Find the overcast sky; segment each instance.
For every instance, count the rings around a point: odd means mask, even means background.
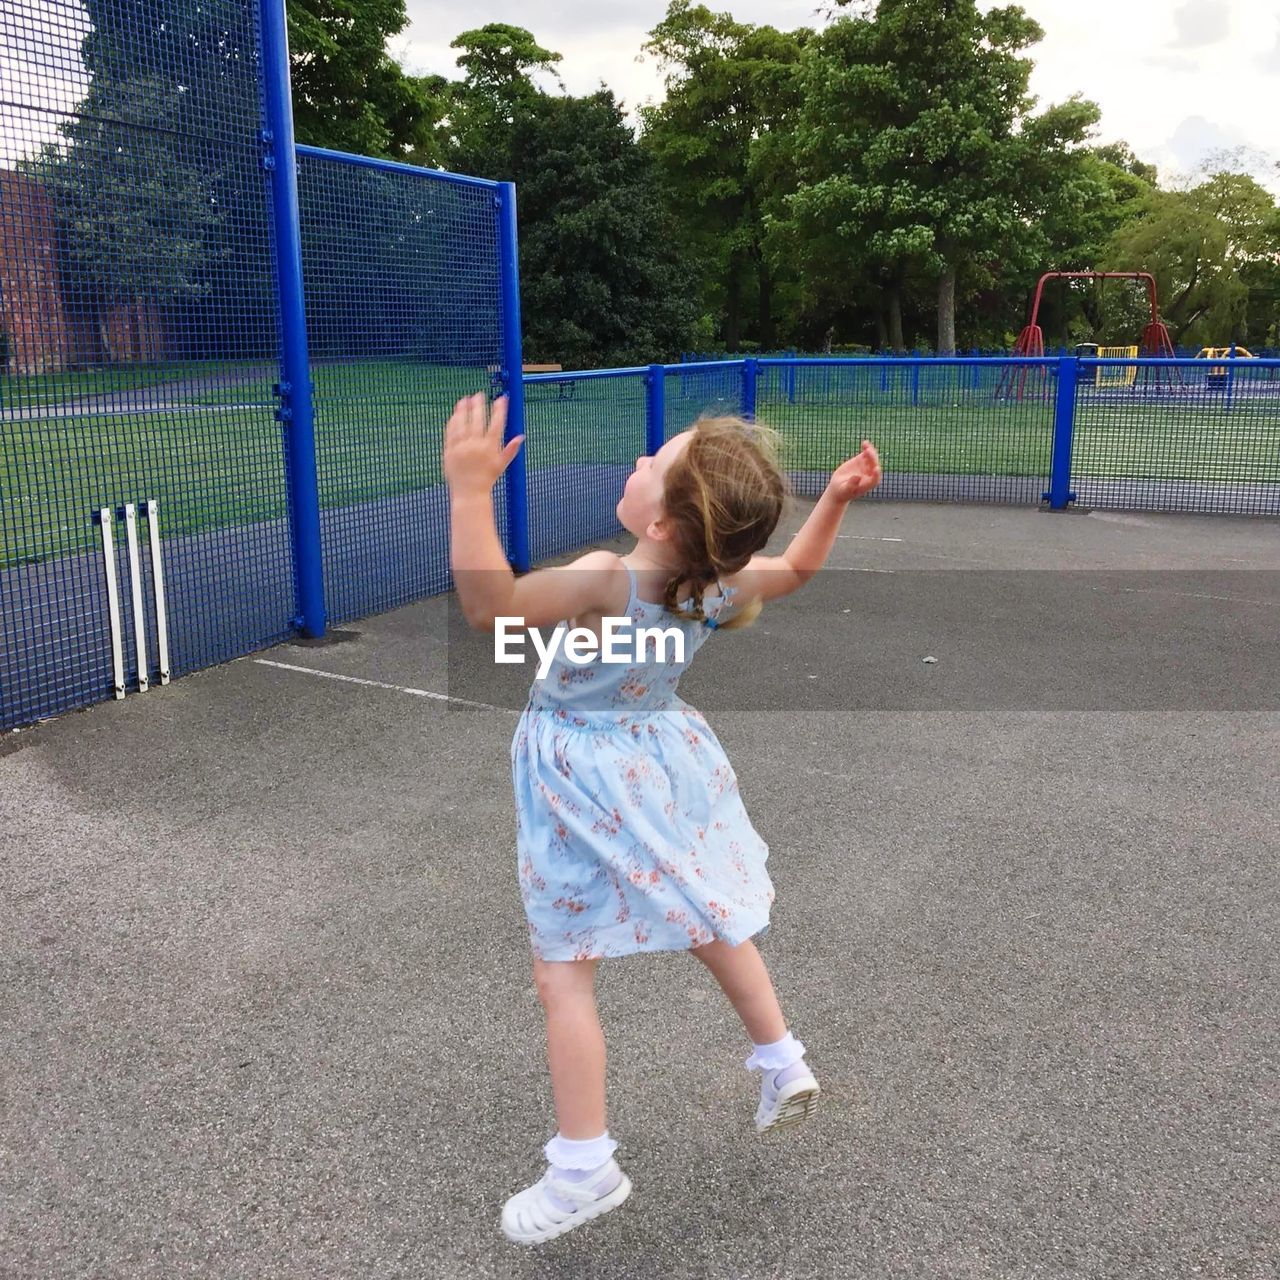
[[[1023,0],[1022,6],[1047,33],[1030,52],[1036,64],[1031,86],[1043,106],[1079,92],[1102,108],[1099,141],[1127,140],[1140,157],[1158,165],[1163,182],[1194,170],[1214,149],[1251,147],[1253,173],[1280,197],[1280,125],[1280,0]],[[561,76],[569,93],[589,93],[603,81],[621,97],[628,109],[663,96],[661,76],[651,61],[637,61],[646,34],[667,11],[663,0],[407,0],[411,25],[391,47],[410,72],[456,75],[455,53],[448,45],[459,32],[491,22],[507,22],[530,29],[542,45],[562,53]],[[767,23],[785,29],[821,23],[816,0],[710,0],[710,9],[730,12],[741,21]]]

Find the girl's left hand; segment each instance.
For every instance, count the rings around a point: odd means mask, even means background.
[[[508,401],[505,396],[496,400],[490,412],[486,406],[486,395],[480,393],[458,401],[446,427],[443,455],[443,469],[448,486],[455,491],[478,491],[487,495],[515,457],[524,439],[521,435],[503,445]]]
[[[838,467],[832,474],[828,487],[837,499],[844,502],[850,502],[864,495],[880,483],[882,476],[878,453],[869,440],[863,440],[861,452]]]

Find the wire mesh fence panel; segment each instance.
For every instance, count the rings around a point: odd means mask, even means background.
[[[109,579],[114,582],[125,686],[157,674],[163,610],[170,673],[178,674],[245,653],[288,635],[295,607],[281,432],[269,392],[279,350],[268,177],[263,165],[260,34],[253,0],[0,0],[0,595],[0,724],[18,725],[111,695],[115,685]],[[136,507],[133,549],[122,514],[127,503]],[[113,550],[104,555],[99,513],[105,509]],[[159,530],[159,576],[151,559],[151,526]],[[134,603],[143,615],[139,646]]]
[[[531,552],[534,562],[613,538],[624,531],[615,514],[627,478],[646,449],[646,373],[642,371],[614,377],[530,377],[525,380],[526,459]]]
[[[1280,515],[1280,363],[1244,360],[1216,363],[1159,364],[1082,361],[1077,393],[1070,483],[1080,506],[1134,510],[1179,511],[1215,514]]]
[[[1054,399],[1050,365],[1015,366],[1003,361],[858,360],[854,362],[761,362],[757,382],[756,418],[781,433],[784,460],[797,495],[815,497],[824,490],[831,471],[871,439],[880,456],[885,477],[871,498],[945,500],[1003,503],[1038,503],[1048,483],[1054,431]],[[1031,374],[1016,385],[1009,375]]]
[[[458,397],[494,388],[503,348],[495,184],[461,182],[404,166],[379,166],[299,147],[298,174],[304,281],[312,381],[326,604],[330,622],[369,615],[448,588],[448,497],[441,468],[444,426]],[[494,502],[500,530],[506,527],[505,493],[499,484]]]
[[[741,361],[727,364],[707,366],[668,366],[664,380],[665,437],[669,439],[689,427],[698,417],[740,415],[743,411],[743,366]]]

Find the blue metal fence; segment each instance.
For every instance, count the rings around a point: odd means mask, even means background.
[[[1037,396],[1017,400],[1001,395],[1001,375],[1026,374],[1043,381],[1057,371],[1055,360],[991,361],[980,358],[912,359],[759,360],[761,391],[757,398],[757,416],[781,432],[789,456],[794,487],[801,496],[818,496],[831,470],[858,448],[862,439],[874,440],[887,468],[878,498],[1035,503],[1048,486],[1054,415],[1052,402]]]
[[[680,354],[680,362],[739,361],[750,358],[759,360],[832,359],[848,358],[886,360],[914,360],[935,358],[936,353],[930,350],[875,350],[864,345],[838,346],[829,351],[810,350],[793,347],[773,350],[695,352],[687,351]],[[956,351],[953,355],[997,359],[1011,356],[1010,345],[1000,347],[973,347]],[[1265,359],[1280,359],[1280,347],[1239,344],[1250,356]],[[1044,355],[1064,357],[1080,354],[1073,346],[1057,345],[1045,349]],[[1200,358],[1201,347],[1176,346],[1173,351],[1176,358]]]
[[[0,317],[5,357],[0,379],[0,724],[16,725],[241,654],[291,635],[298,606],[289,526],[287,462],[272,404],[242,390],[277,379],[281,346],[269,164],[279,157],[279,138],[265,134],[261,70],[271,53],[257,7],[251,3],[138,4],[112,0],[45,6],[0,0]]]
[[[458,396],[485,388],[508,367],[506,335],[519,329],[504,323],[504,298],[514,297],[514,271],[504,279],[502,245],[512,229],[504,215],[510,196],[502,185],[306,147],[298,147],[302,272],[313,391],[320,516],[319,551],[328,620],[333,623],[364,616],[443,590],[449,585],[447,496],[441,472],[441,426]],[[506,527],[506,495],[499,493],[499,527]]]
[[[219,662],[447,587],[446,514],[440,471],[440,428],[455,397],[489,386],[521,396],[513,188],[293,145],[283,0],[87,0],[74,4],[0,0],[0,726],[13,727]],[[515,562],[528,564],[528,516],[515,472],[497,506]]]
[[[649,369],[640,367],[570,375],[526,374],[524,411],[526,442],[512,470],[526,470],[530,518],[529,539],[534,562],[614,535],[618,528],[615,512],[626,478],[638,457],[649,451]]]
[[[702,414],[753,414],[780,432],[794,490],[802,498],[820,495],[832,469],[871,438],[880,450],[886,476],[870,499],[982,502],[1280,516],[1280,360],[1123,360],[965,357],[757,358],[526,376],[531,539],[535,561],[621,533],[613,510],[637,453],[651,452]]]
[[[1144,361],[1082,360],[1072,423],[1072,485],[1080,505],[1115,509],[1273,516],[1280,513],[1280,359],[1212,361],[1185,359]]]

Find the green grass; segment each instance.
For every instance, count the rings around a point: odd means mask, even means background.
[[[872,440],[886,469],[909,474],[1047,475],[1052,448],[1052,420],[1038,407],[957,406],[944,409],[923,409],[891,404],[883,407],[865,406],[818,408],[803,406],[763,406],[758,414],[780,432],[787,443],[786,461],[795,470],[830,470],[859,449],[864,438]]]
[[[435,402],[453,404],[459,397],[490,388],[490,374],[484,368],[443,368],[435,365],[382,361],[355,361],[341,364],[312,365],[313,398],[316,405],[332,405],[342,402],[369,402],[406,407],[421,405],[424,397],[431,397]],[[185,398],[195,405],[275,405],[272,388],[277,378],[273,375],[233,386],[197,390]]]
[[[789,461],[796,470],[833,468],[866,437],[874,442],[887,469],[904,473],[1048,477],[1052,460],[1053,426],[1051,415],[1042,404],[1004,405],[989,401],[975,405],[935,406],[845,406],[815,411],[798,406],[763,406],[760,414],[796,444]],[[1256,405],[1241,405],[1230,412],[1194,405],[1080,405],[1076,417],[1072,456],[1073,477],[1227,482],[1280,483],[1280,398],[1264,412]]]
[[[29,375],[0,374],[0,408],[7,410],[50,407],[73,401],[113,395],[209,375],[212,369],[209,362],[178,362],[122,364],[71,372]],[[234,363],[217,365],[219,372],[234,372],[240,365]],[[257,367],[255,362],[247,362],[243,367]]]
[[[98,544],[91,513],[101,507],[156,497],[166,535],[184,534],[280,518],[286,509],[280,426],[274,421],[270,380],[256,378],[240,386],[199,388],[183,395],[184,407],[150,412],[62,416],[0,422],[0,567],[87,551]],[[782,432],[791,469],[826,471],[858,448],[862,437],[875,441],[887,470],[902,473],[1048,477],[1052,443],[1052,405],[1039,399],[1013,403],[996,401],[988,390],[911,405],[907,395],[871,396],[838,403],[788,403],[780,397],[761,400],[759,416]],[[489,385],[487,371],[373,362],[316,368],[314,374],[320,503],[326,510],[439,486],[442,427],[457,397]],[[1124,398],[1080,404],[1072,476],[1280,484],[1280,401],[1240,401],[1231,409],[1201,401],[1155,403]],[[577,383],[567,399],[555,383],[527,388],[528,465],[532,468],[587,464],[629,465],[644,446],[644,388],[639,378]],[[668,428],[679,429],[696,415],[711,384],[689,379],[690,397],[681,397],[678,377],[667,378]],[[63,384],[67,394],[86,395],[82,382]]]

